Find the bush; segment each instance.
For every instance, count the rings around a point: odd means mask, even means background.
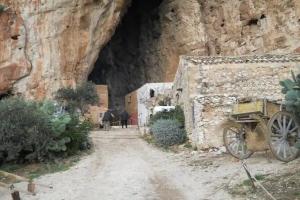
[[[79,117],[77,116],[71,116],[72,120],[71,121],[67,126],[66,130],[63,135],[70,138],[70,142],[66,144],[67,148],[67,153],[68,155],[72,155],[76,153],[80,150],[85,150],[90,148],[91,147],[91,143],[88,136],[89,132],[91,131],[93,126],[91,122],[87,120],[80,122]]]
[[[86,82],[81,85],[75,89],[70,88],[62,88],[57,91],[56,98],[57,100],[64,101],[67,103],[67,107],[68,111],[73,113],[74,112],[78,109],[80,110],[82,114],[86,112],[86,109],[87,105],[94,105],[98,103],[99,101],[99,97],[96,90],[95,86],[96,85],[91,82]]]
[[[172,119],[160,119],[154,122],[151,126],[151,130],[153,134],[154,140],[155,142],[158,146],[167,147],[177,144],[181,144],[185,142],[187,137],[184,129],[180,128],[181,124],[176,120]]]
[[[49,151],[53,152],[57,155],[64,153],[68,155],[72,155],[76,153],[80,150],[86,150],[90,145],[88,142],[88,134],[92,127],[90,123],[86,121],[81,122],[78,115],[75,113],[70,114],[65,112],[58,108],[58,106],[51,102],[45,102],[41,107],[43,111],[51,116],[51,127],[53,131],[53,140],[49,143],[48,148]]]
[[[293,80],[289,79],[285,80],[280,82],[280,84],[283,88],[281,93],[285,94],[285,102],[286,110],[295,114],[299,121],[300,117],[300,75],[299,73],[296,77],[292,71],[292,74]]]
[[[4,162],[17,162],[21,163],[25,162],[42,161],[59,156],[69,155],[85,149],[89,148],[88,134],[91,129],[90,123],[86,121],[81,122],[78,115],[66,113],[58,107],[55,103],[51,102],[35,103],[37,102],[26,101],[20,98],[8,98],[0,101],[0,164]]]
[[[0,13],[4,12],[6,10],[6,6],[2,4],[0,4]]]
[[[47,146],[52,139],[52,135],[53,135],[49,116],[45,114],[41,109],[40,111],[38,104],[33,102],[27,102],[20,98],[11,98],[0,101],[0,161],[3,162],[16,161],[20,162],[42,160],[46,157],[48,153]]]
[[[174,110],[172,110],[168,112],[159,112],[152,116],[150,120],[150,125],[154,124],[157,120],[164,119],[170,119],[177,120],[180,124],[181,127],[184,127],[185,121],[184,113],[181,107],[177,105]]]
[[[282,89],[282,93],[285,94],[285,102],[286,110],[289,112],[293,113],[299,122],[300,122],[300,75],[299,73],[296,77],[292,71],[292,79],[294,80],[288,79],[280,82],[280,84],[283,88]],[[296,145],[300,150],[300,141],[298,141]]]

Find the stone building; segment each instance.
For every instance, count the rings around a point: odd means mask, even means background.
[[[175,79],[173,89],[173,96],[176,102],[183,107],[186,119],[186,128],[192,143],[200,148],[214,147],[223,145],[222,136],[222,123],[226,120],[232,109],[232,105],[242,98],[261,99],[265,98],[268,100],[282,101],[283,97],[279,83],[280,81],[291,77],[291,70],[298,71],[300,66],[300,55],[275,55],[253,56],[217,57],[182,56]]]
[[[129,124],[130,123],[132,125],[137,125],[138,123],[138,109],[137,104],[138,106],[137,97],[137,92],[136,90],[130,93],[125,96],[125,109],[128,113],[130,116]]]
[[[99,125],[100,121],[100,117],[103,116],[104,112],[108,109],[108,89],[106,85],[96,85],[97,95],[98,93],[99,99],[98,105],[92,106],[89,107],[89,110],[87,114],[86,115],[88,118],[92,120],[92,121],[95,125]]]
[[[139,126],[145,126],[148,124],[150,116],[152,113],[154,106],[158,105],[160,101],[162,101],[166,96],[171,95],[171,91],[173,83],[167,82],[169,83],[147,83],[137,90],[138,110],[138,117],[139,123],[138,121]]]
[[[151,114],[152,114],[154,106],[158,105],[162,102],[168,97],[171,99],[172,87],[173,83],[169,82],[165,83],[148,83],[144,85],[138,89],[126,95],[125,100],[125,106],[128,113],[132,116],[136,117],[137,123],[140,127],[144,127],[147,126]]]

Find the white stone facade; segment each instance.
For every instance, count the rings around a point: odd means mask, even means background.
[[[223,146],[222,135],[222,124],[231,112],[232,105],[242,98],[261,99],[265,98],[269,100],[281,101],[284,97],[281,93],[280,81],[291,77],[291,69],[298,73],[300,65],[300,55],[266,55],[262,56],[249,56],[227,57],[205,57],[185,56],[181,57],[180,65],[175,78],[173,89],[174,98],[184,109],[186,120],[186,128],[192,142],[200,148]]]
[[[152,115],[152,111],[151,109],[155,106],[157,97],[161,95],[166,95],[171,94],[172,87],[173,83],[147,83],[137,90],[138,111],[138,123],[140,127],[147,126],[149,119],[151,113]],[[150,90],[154,90],[154,97],[150,97]]]

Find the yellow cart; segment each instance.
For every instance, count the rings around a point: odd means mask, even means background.
[[[270,150],[278,160],[288,162],[295,159],[299,153],[299,149],[295,146],[300,140],[300,127],[294,115],[288,112],[284,111],[284,108],[279,104],[265,100],[258,100],[256,101],[239,103],[235,105],[227,123],[224,124],[223,137],[224,143],[227,150],[231,155],[239,159],[245,159],[251,156],[254,152],[261,151]]]

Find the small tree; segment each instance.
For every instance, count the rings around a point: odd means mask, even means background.
[[[70,88],[70,87],[66,88],[62,88],[58,90],[56,95],[56,99],[61,101],[65,101],[69,110],[70,111],[74,113],[75,109],[79,109],[83,115],[86,111],[87,105],[94,105],[98,103],[99,101],[99,97],[97,93],[95,85],[91,82],[86,82],[79,86],[75,89]]]
[[[99,97],[96,90],[95,84],[94,84],[91,82],[86,82],[79,86],[76,91],[78,100],[79,107],[81,111],[85,111],[87,105],[96,105],[99,101]]]

